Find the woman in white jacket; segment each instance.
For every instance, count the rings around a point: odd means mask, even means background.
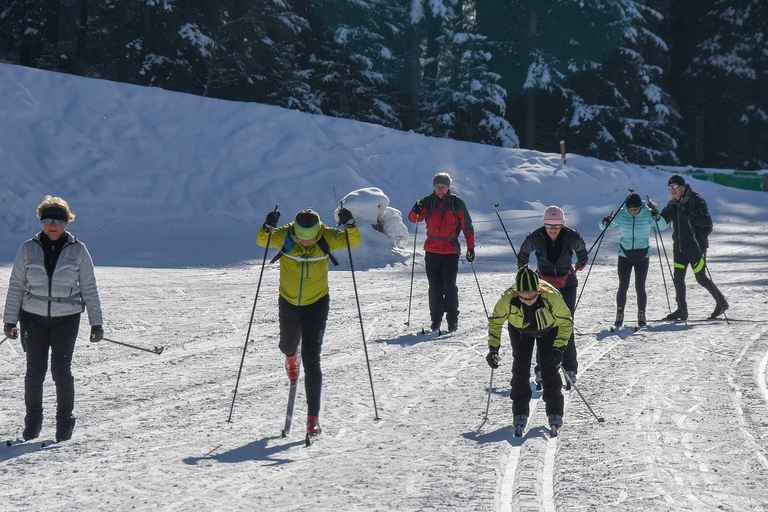
[[[43,384],[47,371],[49,351],[52,377],[55,382],[57,399],[56,428],[56,441],[70,440],[75,424],[74,409],[74,380],[70,370],[81,314],[87,308],[91,329],[90,340],[94,342],[103,340],[102,315],[92,259],[84,244],[66,230],[68,223],[75,219],[66,201],[58,197],[46,196],[36,212],[42,224],[42,231],[23,244],[16,257],[9,282],[4,313],[4,333],[13,340],[18,336],[17,321],[20,325],[22,346],[26,354],[25,397],[26,414],[23,438],[29,440],[38,437],[42,429],[43,415]]]

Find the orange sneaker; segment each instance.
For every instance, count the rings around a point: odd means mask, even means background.
[[[321,428],[319,424],[319,416],[307,416],[307,436],[318,436],[321,432]]]
[[[285,361],[285,365],[286,371],[288,376],[291,381],[298,380],[300,373],[300,349],[297,349],[293,356],[287,356]]]

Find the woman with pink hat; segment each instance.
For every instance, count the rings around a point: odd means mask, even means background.
[[[518,253],[517,266],[521,268],[529,263],[530,253],[536,253],[538,272],[540,278],[554,286],[561,294],[573,316],[577,297],[578,281],[572,265],[572,260],[575,253],[577,259],[575,269],[582,270],[588,262],[588,253],[584,240],[577,231],[566,226],[566,218],[563,210],[556,206],[550,206],[545,210],[542,220],[543,226],[531,232],[525,239]],[[572,332],[569,341],[563,352],[563,366],[571,382],[575,382],[578,369],[577,353]],[[538,363],[535,368],[537,384],[541,381]]]

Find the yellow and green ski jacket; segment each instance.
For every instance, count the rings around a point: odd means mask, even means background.
[[[507,289],[496,304],[489,320],[488,335],[488,347],[499,349],[501,331],[505,321],[524,335],[535,337],[542,335],[554,327],[558,328],[558,333],[553,345],[558,348],[566,347],[573,330],[573,323],[572,316],[559,291],[545,281],[540,281],[540,299],[535,303],[536,311],[535,316],[536,322],[524,323],[523,305],[514,286]]]
[[[279,249],[284,246],[287,237],[291,236],[296,243],[289,251],[280,258],[280,278],[279,291],[280,295],[292,304],[300,306],[314,303],[329,293],[328,276],[328,257],[316,242],[308,247],[302,246],[293,234],[293,222],[275,229],[270,238],[268,233],[261,227],[256,237],[256,244],[265,248],[269,238],[269,247],[275,247]],[[321,223],[317,238],[323,237],[326,241],[330,252],[339,249],[347,248],[347,238],[343,230],[328,227]],[[351,247],[357,247],[361,242],[360,229],[356,226],[346,230],[349,236],[349,243]]]

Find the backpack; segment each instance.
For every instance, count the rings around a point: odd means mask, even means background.
[[[270,262],[271,264],[277,261],[295,247],[296,242],[292,235],[294,234],[293,226],[291,229],[282,246],[279,252],[274,256]],[[335,266],[339,265],[338,260],[331,254],[327,240],[322,236],[317,239],[316,243],[325,255]]]

